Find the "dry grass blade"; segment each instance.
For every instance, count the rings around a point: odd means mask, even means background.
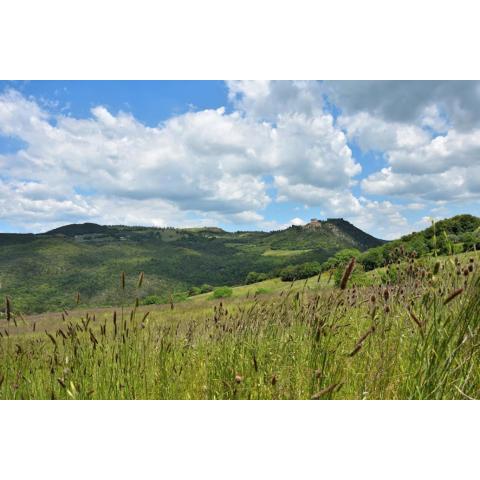
[[[462,293],[463,293],[464,289],[465,288],[459,288],[453,292],[445,299],[444,304],[445,305],[446,305]]]
[[[413,311],[409,308],[407,309],[410,317],[415,323],[419,328],[421,333],[422,333],[423,336],[423,324],[418,318]]]
[[[337,390],[343,385],[340,383],[334,383],[336,384],[332,384],[316,393],[310,398],[313,400],[318,400],[322,397],[328,394],[334,392],[332,391]]]
[[[144,278],[144,272],[142,272],[139,274],[138,285],[137,283],[137,288],[140,288],[142,286]]]
[[[358,353],[366,339],[373,333],[375,332],[375,326],[373,326],[365,332],[360,338],[357,342],[353,350],[348,356],[352,357],[357,353]]]

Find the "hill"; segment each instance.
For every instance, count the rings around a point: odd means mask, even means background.
[[[187,229],[115,226],[105,226],[89,223],[68,225],[37,235],[0,234],[0,295],[9,296],[15,301],[17,308],[27,313],[72,307],[76,293],[80,292],[80,304],[92,306],[112,305],[122,301],[122,296],[117,290],[119,273],[125,271],[127,276],[126,294],[134,288],[134,280],[140,271],[144,271],[147,279],[140,293],[143,297],[154,295],[167,299],[170,295],[207,284],[215,286],[243,284],[248,273],[252,271],[264,273],[268,277],[278,276],[280,270],[286,266],[311,262],[323,262],[340,250],[353,247],[363,251],[369,247],[383,245],[384,241],[376,239],[341,219],[331,219],[323,222],[272,232],[228,232],[215,227]]]
[[[480,346],[480,279],[478,275],[479,254],[468,252],[457,256],[409,258],[363,274],[372,282],[335,286],[327,272],[316,278],[288,283],[275,279],[232,289],[222,297],[209,293],[174,305],[136,306],[135,295],[127,295],[121,305],[108,309],[77,309],[61,313],[21,317],[13,307],[0,323],[0,398],[9,399],[373,399],[478,399],[480,380],[478,357]],[[387,283],[382,277],[389,268],[399,269],[399,275]],[[460,265],[464,273],[460,276],[456,273]]]
[[[433,255],[451,255],[480,249],[480,218],[472,215],[459,215],[434,223],[423,231],[411,233],[386,244],[369,250],[358,258],[367,271],[383,266],[390,261],[393,257],[397,257],[401,254],[409,254],[413,252],[419,257]]]
[[[108,227],[92,223],[85,223],[81,224],[72,224],[60,227],[49,231],[44,234],[47,235],[59,235],[72,236],[90,234],[101,234],[106,233],[109,231]]]

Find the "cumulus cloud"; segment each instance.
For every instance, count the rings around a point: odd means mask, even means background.
[[[361,182],[364,193],[369,194],[436,201],[463,201],[480,197],[480,82],[335,82],[329,85],[332,97],[338,99],[343,111],[336,122],[346,133],[350,141],[354,141],[364,151],[380,151],[388,165],[384,168],[371,174]]]
[[[306,81],[227,81],[229,92],[229,99],[237,109],[256,119],[275,122],[279,115],[290,114],[303,114],[310,117],[323,113],[323,87],[318,82]]]
[[[414,123],[431,114],[433,108],[440,112],[460,130],[466,130],[480,126],[480,82],[470,81],[336,81],[326,83],[326,90],[334,102],[342,109],[345,114],[352,114],[364,111],[390,122]]]
[[[372,201],[362,197],[359,200],[360,206],[356,215],[352,215],[350,218],[356,226],[374,234],[378,237],[388,240],[397,238],[411,231],[411,227],[408,221],[401,212],[402,207],[389,201]]]
[[[343,216],[364,229],[385,238],[391,238],[412,228],[409,222],[411,215],[424,215],[423,210],[452,202],[473,201],[480,196],[480,96],[478,82],[375,82],[227,81],[229,108],[207,109],[173,116],[157,126],[147,126],[130,113],[113,111],[101,105],[94,106],[87,118],[77,118],[60,113],[50,114],[48,102],[8,90],[0,94],[0,136],[20,140],[18,151],[0,154],[0,219],[12,225],[37,230],[73,221],[180,226],[226,224],[265,229],[278,229],[304,221],[297,217],[287,224],[279,223],[265,213],[270,205],[286,204],[289,209],[300,205],[315,209],[315,216]],[[352,152],[352,144],[363,150],[379,152],[385,164],[362,178],[362,165]],[[358,197],[358,184],[365,197]]]
[[[306,221],[298,217],[296,217],[290,220],[291,225],[297,226],[301,226],[306,224]]]
[[[362,112],[352,115],[341,115],[338,120],[338,125],[346,131],[349,139],[353,140],[365,151],[373,150],[378,151],[390,151],[394,150],[411,151],[425,145],[430,141],[431,137],[426,131],[416,125],[412,125],[395,122],[388,122],[379,117],[376,117],[367,112]]]
[[[327,198],[347,189],[361,169],[360,165],[354,160],[345,135],[334,123],[332,116],[322,111],[321,94],[317,84],[308,82],[243,82],[230,84],[230,97],[237,109],[227,114],[224,108],[191,112],[172,117],[156,127],[148,127],[127,112],[113,113],[103,106],[94,106],[90,118],[75,118],[61,114],[51,115],[34,99],[12,90],[0,94],[0,135],[21,139],[25,146],[15,153],[0,155],[0,168],[8,174],[8,187],[17,197],[37,204],[36,221],[48,223],[51,219],[44,211],[58,211],[58,218],[73,219],[100,218],[107,222],[128,223],[139,209],[145,212],[141,222],[148,224],[161,224],[165,219],[182,218],[180,212],[226,219],[233,223],[260,223],[265,221],[261,212],[273,199],[270,190],[272,177],[286,178],[293,191],[305,185],[321,190]],[[282,189],[282,199],[289,195],[288,189]],[[20,219],[22,215],[20,205],[16,213]],[[292,194],[291,201],[299,195]]]
[[[455,201],[480,197],[480,129],[475,129],[469,132],[460,132],[452,129],[445,135],[440,135],[432,138],[427,142],[422,141],[414,148],[407,146],[391,145],[391,149],[384,151],[388,166],[362,180],[361,184],[366,193],[380,195],[391,195],[434,200]]]

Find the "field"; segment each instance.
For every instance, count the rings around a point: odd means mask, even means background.
[[[135,307],[135,291],[126,291],[123,275],[119,282],[120,307],[113,309],[79,309],[61,313],[23,317],[7,304],[7,317],[0,321],[0,398],[21,399],[391,399],[468,399],[480,397],[480,369],[478,358],[480,343],[480,281],[477,268],[480,259],[476,253],[454,256],[418,258],[408,255],[387,267],[364,274],[371,280],[355,285],[354,262],[349,263],[336,287],[329,274],[287,284],[276,279],[233,289],[233,295],[224,299],[213,299],[210,292],[177,304]],[[139,291],[147,277],[142,275],[134,280]]]

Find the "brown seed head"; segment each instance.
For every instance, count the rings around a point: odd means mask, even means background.
[[[352,257],[350,261],[345,270],[340,283],[340,289],[343,290],[346,288],[349,279],[353,271],[355,264],[355,257]]]

